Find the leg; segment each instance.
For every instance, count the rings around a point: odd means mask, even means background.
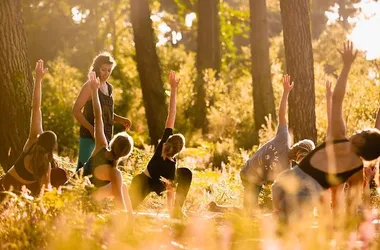
[[[178,168],[176,174],[176,180],[178,184],[177,187],[175,197],[175,201],[174,208],[182,208],[190,187],[192,179],[192,173],[189,169],[185,168]]]
[[[90,158],[91,154],[95,147],[95,142],[93,138],[80,138],[79,145],[79,154],[77,166],[76,171],[83,167],[84,163]]]
[[[130,187],[129,191],[129,195],[131,202],[133,210],[137,208],[142,202],[148,194],[152,191],[150,186],[149,183],[149,177],[147,176],[143,173],[141,173],[133,178]]]

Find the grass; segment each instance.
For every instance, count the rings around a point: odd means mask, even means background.
[[[221,214],[208,212],[207,207],[210,201],[241,207],[242,189],[239,174],[241,160],[237,154],[226,164],[221,172],[215,172],[201,165],[203,161],[197,163],[196,156],[189,153],[197,150],[189,150],[179,161],[180,166],[188,166],[193,170],[194,178],[184,208],[189,218],[181,220],[170,219],[165,208],[165,194],[162,198],[152,193],[137,211],[133,233],[126,221],[126,215],[113,210],[114,204],[112,198],[97,203],[88,198],[92,187],[84,179],[75,181],[69,186],[46,193],[40,197],[32,198],[25,193],[19,196],[12,195],[0,205],[0,249],[364,249],[366,242],[372,242],[368,249],[377,249],[379,240],[378,225],[371,223],[375,217],[367,209],[359,216],[339,216],[335,218],[336,223],[332,227],[331,216],[320,211],[317,215],[297,221],[285,229],[279,227],[271,211],[270,187],[266,186],[260,197],[263,209],[257,211],[253,217],[246,217],[231,213]],[[136,150],[134,154],[120,167],[123,171],[124,180],[129,184],[133,176],[141,171],[149,159],[150,154],[149,150]],[[62,166],[72,169],[73,164],[66,160],[61,162]]]

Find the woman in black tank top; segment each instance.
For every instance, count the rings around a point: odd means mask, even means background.
[[[131,125],[131,121],[124,117],[114,114],[113,86],[107,81],[113,69],[116,65],[114,58],[109,53],[103,52],[95,57],[89,71],[94,72],[99,79],[101,84],[98,90],[98,95],[102,111],[102,117],[104,124],[104,131],[107,141],[110,142],[113,134],[113,127],[114,123],[120,123],[127,129],[129,129]],[[79,154],[77,168],[78,171],[89,158],[91,153],[95,146],[94,137],[94,120],[93,105],[91,99],[91,88],[87,81],[83,86],[73,106],[73,115],[80,124],[80,133]]]
[[[42,124],[41,101],[41,81],[48,69],[44,68],[43,61],[39,60],[36,64],[36,75],[33,92],[32,103],[32,111],[30,129],[28,138],[24,146],[23,151],[13,166],[9,169],[5,175],[0,178],[0,191],[8,191],[12,186],[14,191],[21,191],[22,186],[25,185],[28,187],[33,186],[37,190],[32,190],[35,194],[44,184],[47,189],[51,182],[51,175],[53,174],[55,179],[57,179],[55,175],[58,174],[62,180],[59,181],[62,185],[67,179],[65,171],[61,169],[57,171],[51,171],[51,162],[53,159],[53,152],[57,146],[57,138],[55,133],[51,131],[43,131]]]
[[[328,142],[319,146],[303,159],[299,165],[292,169],[281,173],[276,180],[272,187],[273,202],[275,209],[281,215],[288,218],[289,212],[293,212],[295,208],[299,209],[302,203],[311,201],[313,196],[316,197],[325,189],[338,185],[346,181],[351,181],[351,188],[355,187],[360,188],[361,178],[355,179],[362,176],[363,161],[371,161],[380,157],[380,131],[377,129],[368,129],[357,132],[349,138],[346,137],[346,129],[342,113],[348,75],[352,64],[356,57],[357,53],[353,51],[353,46],[351,42],[349,43],[345,43],[343,52],[340,52],[342,59],[344,65],[332,95],[331,116],[331,122],[328,122]],[[296,184],[289,182],[289,176],[295,177],[298,183],[296,192],[291,194],[287,193],[287,186]]]
[[[123,211],[128,210],[129,223],[133,224],[133,211],[127,188],[125,183],[123,183],[121,172],[117,168],[118,160],[122,157],[126,157],[131,153],[133,146],[133,139],[125,132],[115,135],[109,144],[105,135],[101,107],[98,92],[100,85],[99,78],[96,78],[95,72],[91,72],[88,77],[89,77],[88,83],[91,88],[92,102],[94,108],[95,122],[95,147],[88,162],[84,165],[84,175],[92,175],[90,180],[97,188],[92,194],[93,199],[102,199],[109,196],[113,196],[115,198],[117,208],[123,210]]]

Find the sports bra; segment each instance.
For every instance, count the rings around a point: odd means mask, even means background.
[[[310,161],[313,155],[318,151],[326,146],[326,142],[324,142],[307,155],[299,164],[299,168],[316,180],[321,186],[325,189],[341,184],[345,182],[354,174],[359,171],[363,169],[363,164],[351,170],[345,172],[332,174],[317,169],[311,165]],[[347,139],[335,140],[334,139],[333,144],[343,143],[344,142],[349,142]]]
[[[24,162],[25,157],[30,153],[31,149],[35,147],[36,143],[32,145],[27,152],[22,152],[21,154],[16,161],[14,165],[15,170],[18,175],[18,176],[27,181],[36,181],[36,179],[33,174],[34,173],[29,172],[25,167]]]
[[[96,187],[101,187],[106,185],[110,183],[110,181],[108,180],[101,180],[95,177],[94,172],[97,167],[101,165],[109,165],[113,166],[113,161],[107,159],[105,154],[108,150],[104,147],[95,155],[90,158],[84,165],[83,170],[84,168],[83,176],[93,175],[90,179],[91,183]]]

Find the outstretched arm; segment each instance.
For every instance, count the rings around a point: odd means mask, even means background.
[[[279,119],[279,124],[282,125],[287,125],[286,114],[287,109],[287,105],[288,97],[290,92],[293,88],[294,84],[293,81],[291,84],[290,76],[286,74],[283,78],[283,92],[280,103],[279,110],[279,115],[278,113]]]
[[[357,51],[354,51],[352,42],[347,42],[349,43],[344,43],[344,48],[343,52],[338,51],[341,55],[343,63],[343,67],[334,90],[332,98],[331,127],[331,137],[334,139],[340,139],[345,138],[346,130],[345,124],[343,118],[343,102],[346,90],[347,81],[349,72],[351,68],[351,66],[355,59],[357,55]]]
[[[177,81],[176,77],[175,72],[171,71],[169,74],[169,81],[171,88],[170,101],[169,106],[169,110],[165,128],[174,128],[175,119],[176,113],[176,100],[177,90],[180,80],[179,78]]]
[[[327,79],[325,83],[326,85],[326,98],[327,116],[327,139],[330,139],[331,135],[331,126],[332,100],[333,91],[332,90],[332,82],[328,80]]]
[[[43,132],[42,123],[41,100],[41,84],[43,76],[48,72],[48,68],[44,68],[44,65],[43,60],[40,59],[36,64],[35,71],[36,71],[36,75],[34,85],[32,101],[32,107],[31,118],[30,129],[28,139],[24,146],[24,151],[29,149],[29,148],[37,139],[38,135],[42,133]]]
[[[98,78],[96,78],[95,72],[91,72],[88,76],[88,81],[91,86],[91,90],[92,98],[93,108],[95,119],[95,147],[94,152],[95,152],[99,151],[97,150],[108,145],[107,140],[104,133],[104,126],[102,117],[102,113],[98,92],[98,90],[100,86],[100,83]]]

